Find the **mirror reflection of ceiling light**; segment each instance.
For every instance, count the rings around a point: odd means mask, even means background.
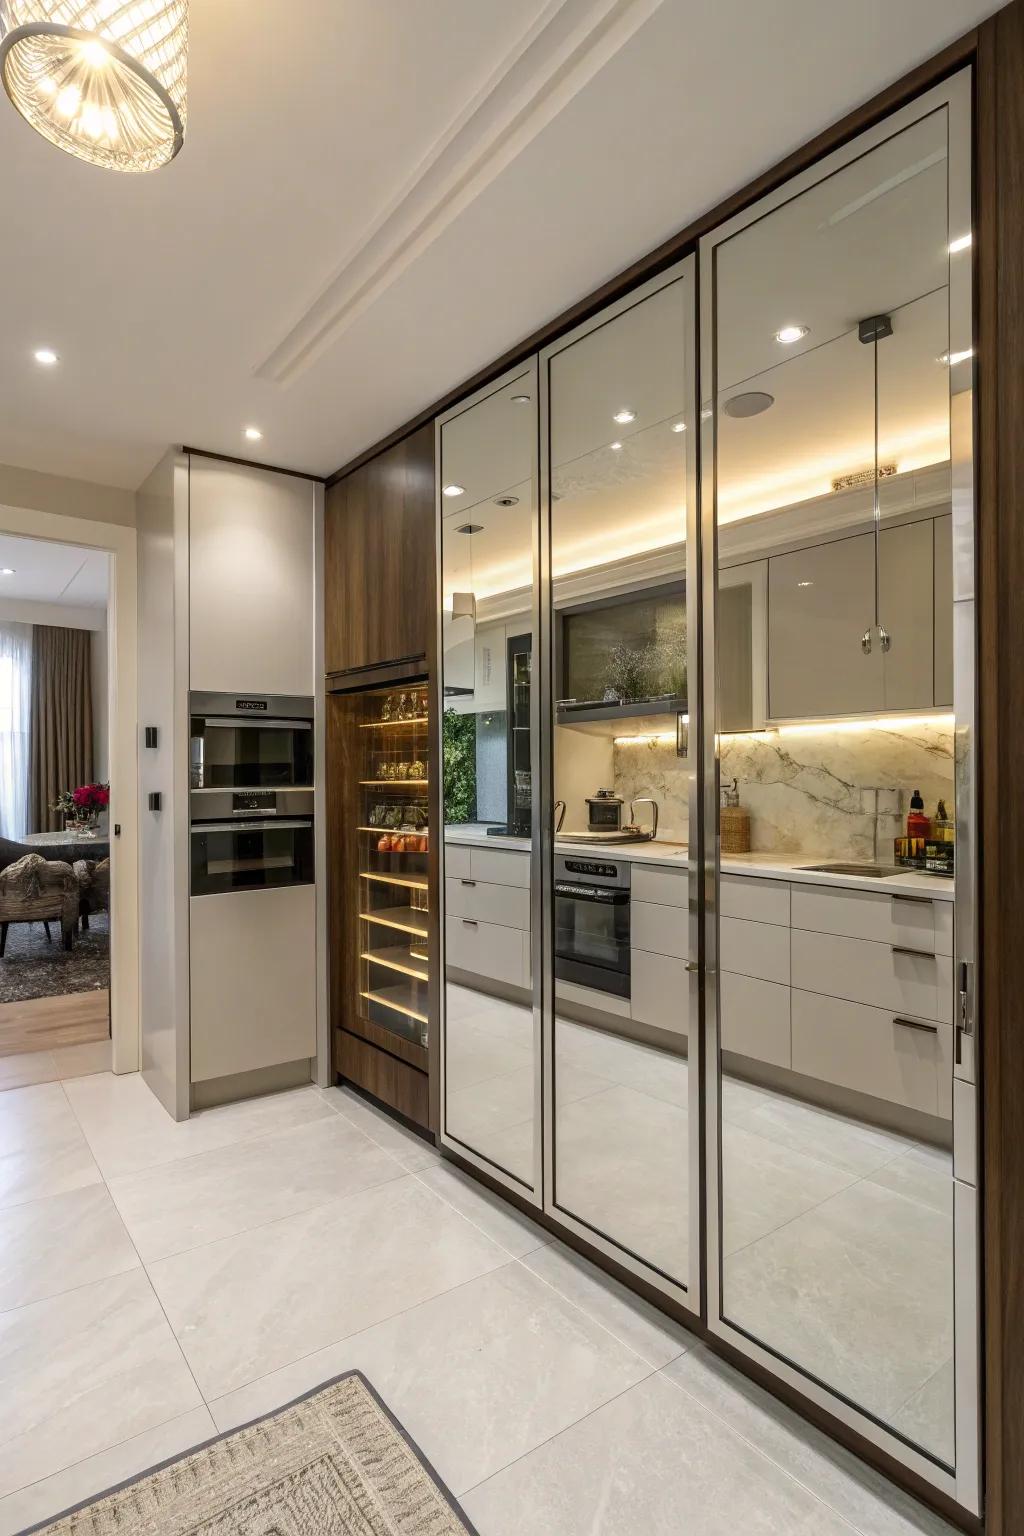
[[[504,495],[493,498],[493,504],[499,507],[506,508],[510,508],[519,504],[519,497],[512,495]]]
[[[727,416],[736,419],[746,419],[760,414],[768,410],[774,403],[774,396],[764,391],[745,391],[733,396],[723,404],[722,409]]]
[[[798,588],[808,588],[814,585],[813,580],[802,580],[797,583]]]
[[[611,451],[619,451],[622,449],[623,445],[621,441],[615,441],[610,444]]]
[[[672,424],[671,429],[673,433],[683,433],[686,429],[686,422],[679,421]]]
[[[16,573],[14,568],[4,567],[0,569],[0,575],[7,576],[11,576]]]
[[[451,483],[443,487],[443,495],[450,498],[458,497],[465,494],[465,487],[455,483]]]
[[[794,344],[809,334],[809,327],[798,325],[787,325],[779,329],[775,334],[775,340],[779,343],[785,345]]]
[[[944,352],[937,357],[936,361],[945,366],[955,366],[960,363],[967,360],[973,356],[973,348],[969,348],[964,350],[949,352]]]
[[[628,408],[622,408],[614,415],[613,420],[618,424],[628,424],[632,422],[636,419],[636,413]]]
[[[972,234],[968,233],[951,241],[948,247],[948,252],[951,256],[969,248],[972,244]]]
[[[713,408],[710,406],[706,406],[701,410],[700,415],[701,420],[707,420],[711,418],[713,414]]]
[[[53,349],[43,347],[35,350],[33,355],[38,364],[49,367],[56,365],[59,360],[59,356]]]
[[[244,434],[247,439],[254,442],[262,439],[263,435],[261,430],[254,426],[247,426],[244,430]]]

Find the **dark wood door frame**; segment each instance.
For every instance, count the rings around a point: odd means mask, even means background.
[[[1024,757],[1024,642],[1020,634],[1024,595],[1024,0],[1015,0],[980,26],[858,109],[509,351],[331,476],[329,486],[432,421],[434,417],[695,248],[700,236],[966,64],[975,66],[975,230],[977,393],[975,464],[978,526],[977,602],[979,629],[979,946],[978,1007],[981,1058],[984,1345],[984,1528],[988,1536],[1020,1536],[1024,1529],[1024,945],[1016,933],[1024,912],[1024,798],[1017,785]],[[763,1383],[968,1531],[980,1527],[918,1478],[777,1383]],[[750,1361],[736,1361],[751,1374]]]

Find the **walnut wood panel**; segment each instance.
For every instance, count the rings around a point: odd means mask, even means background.
[[[427,1075],[344,1030],[338,1030],[336,1060],[340,1075],[426,1130],[429,1122],[428,1085]]]
[[[331,486],[325,497],[325,670],[331,674],[427,655],[435,618],[434,584],[435,508],[432,426],[428,424]]]

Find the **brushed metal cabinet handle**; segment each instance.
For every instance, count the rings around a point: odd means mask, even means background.
[[[932,905],[932,898],[919,895],[908,894],[900,892],[891,892],[891,901],[900,901],[911,904],[930,906]]]
[[[938,1035],[938,1025],[931,1024],[918,1020],[901,1016],[892,1016],[893,1025]]]
[[[463,918],[461,920],[464,926],[471,926],[475,927],[478,926],[478,920],[469,919]]]
[[[892,955],[903,955],[916,957],[934,961],[937,954],[910,947],[894,945],[890,946]]]

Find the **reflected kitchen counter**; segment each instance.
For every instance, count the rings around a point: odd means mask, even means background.
[[[909,870],[896,875],[881,877],[809,870],[807,864],[837,862],[834,857],[813,855],[787,855],[757,852],[722,856],[721,867],[724,874],[785,880],[795,883],[890,893],[904,892],[949,901],[954,899],[954,882],[951,878]],[[686,870],[687,845],[660,839],[632,844],[573,843],[571,834],[562,834],[557,841],[558,852],[583,857],[596,857],[602,854],[609,858]],[[445,840],[448,844],[530,852],[530,841],[525,838],[489,835],[486,822],[445,826]]]

